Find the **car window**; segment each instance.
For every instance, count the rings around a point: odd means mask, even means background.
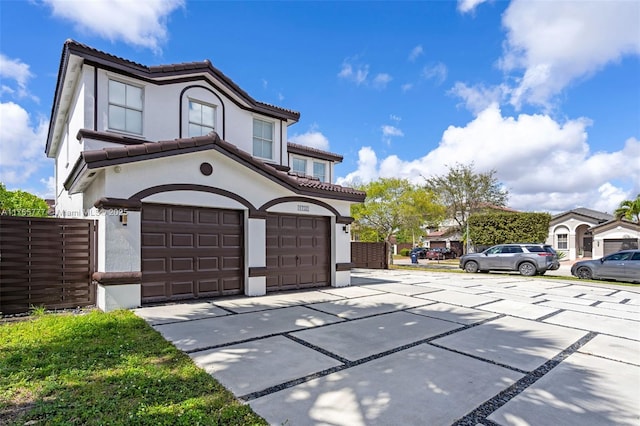
[[[614,261],[625,260],[629,259],[632,253],[633,252],[624,252],[622,253],[615,253],[606,257],[605,256],[605,260],[610,261]]]
[[[517,246],[508,246],[503,249],[503,253],[522,253],[523,251],[521,247]]]
[[[538,246],[526,246],[526,249],[530,252],[544,252],[546,251],[545,248]]]
[[[635,252],[630,260],[639,260],[640,262],[640,252]]]
[[[494,246],[496,247],[492,247],[486,250],[485,254],[493,254],[500,253],[502,250],[503,246]]]

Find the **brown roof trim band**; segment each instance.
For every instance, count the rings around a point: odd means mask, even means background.
[[[267,267],[249,267],[249,277],[263,277],[267,275],[268,271]]]
[[[355,267],[355,264],[350,262],[346,263],[336,263],[336,271],[349,271]]]
[[[127,272],[94,272],[92,276],[93,281],[97,282],[98,284],[105,285],[114,285],[133,284],[137,284],[141,283],[142,273],[138,271],[129,271]]]
[[[94,139],[106,142],[110,142],[119,144],[124,145],[138,145],[149,142],[148,140],[107,132],[101,132],[88,129],[80,129],[75,137],[79,141],[85,138],[88,139]]]
[[[97,200],[94,204],[95,207],[99,209],[125,209],[129,211],[140,211],[142,207],[142,202],[139,200],[124,199],[120,198],[114,198],[104,197]]]
[[[326,151],[321,150],[303,145],[287,142],[287,150],[289,153],[303,155],[325,160],[336,162],[342,162],[343,156],[333,153]]]
[[[128,199],[131,201],[140,201],[152,195],[165,192],[182,191],[188,191],[205,192],[220,195],[234,200],[245,206],[249,211],[249,217],[252,217],[252,212],[256,212],[257,210],[253,204],[239,195],[219,188],[195,184],[167,184],[148,188],[133,195]]]

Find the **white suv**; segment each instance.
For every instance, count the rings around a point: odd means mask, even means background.
[[[542,275],[548,270],[554,270],[559,268],[559,263],[557,254],[551,246],[545,244],[527,243],[522,244],[504,244],[493,246],[489,248],[481,253],[472,253],[461,256],[459,267],[469,273],[494,271],[518,271],[521,275],[528,276],[532,276],[538,274]]]

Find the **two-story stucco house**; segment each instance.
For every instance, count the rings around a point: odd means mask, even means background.
[[[334,164],[343,160],[339,155],[287,142],[287,128],[298,121],[300,113],[254,100],[208,61],[147,67],[69,40],[63,48],[46,147],[47,156],[55,159],[56,215],[98,219],[98,266],[94,277],[98,284],[98,306],[105,310],[138,306],[142,303],[239,294],[262,295],[271,291],[323,286],[345,286],[350,284],[350,205],[364,201],[365,193],[330,183],[334,177]]]

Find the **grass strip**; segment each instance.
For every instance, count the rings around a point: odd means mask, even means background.
[[[3,322],[0,326],[0,424],[83,425],[238,425],[267,424],[247,406],[243,404],[207,373],[193,364],[190,358],[165,340],[141,319],[128,311],[106,313],[92,311],[84,314],[48,314],[35,316],[23,321]]]

